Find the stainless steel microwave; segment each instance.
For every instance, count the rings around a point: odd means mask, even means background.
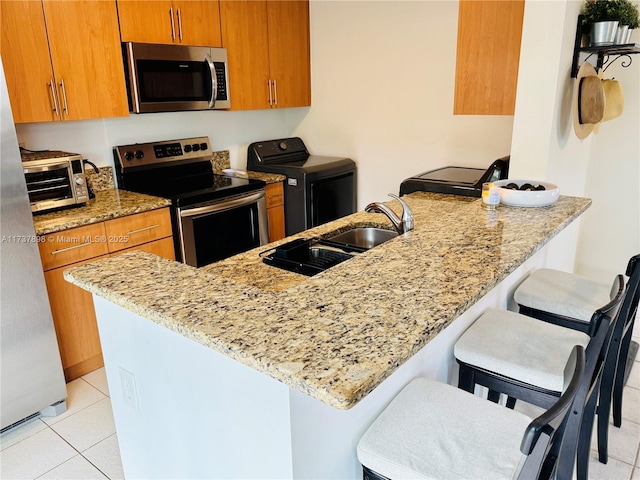
[[[89,197],[83,166],[83,156],[76,154],[59,151],[41,151],[39,152],[21,152],[23,172],[26,180],[27,190],[32,212],[37,213],[62,208],[80,205],[86,203]]]
[[[136,113],[222,109],[230,109],[229,87],[226,49],[221,48],[137,43],[128,42],[123,44],[123,53],[125,61],[130,110]]]

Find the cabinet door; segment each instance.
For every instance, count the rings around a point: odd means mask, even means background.
[[[285,237],[285,221],[284,198],[284,189],[282,181],[275,183],[266,184],[265,190],[266,202],[269,225],[269,242],[273,242],[281,239]]]
[[[309,5],[308,0],[285,1],[281,0],[267,0],[268,31],[270,72],[270,78],[276,82],[275,95],[275,106],[281,108],[290,107],[311,106],[310,67]]]
[[[111,256],[118,255],[126,252],[137,251],[141,251],[153,254],[170,260],[175,261],[175,255],[173,239],[174,238],[170,237],[140,245],[112,253]]]
[[[22,1],[1,0],[0,5],[0,24],[1,44],[0,48],[14,121],[18,123],[51,121],[56,119],[51,89],[55,84],[51,63],[42,6],[40,2],[26,0]]]
[[[115,0],[83,0],[69,1],[43,0],[44,10],[52,61],[57,82],[60,101],[63,105],[62,119],[74,120],[122,116],[128,115],[128,106]]]
[[[268,84],[269,76],[269,58],[266,13],[266,2],[249,0],[221,0],[220,5],[222,36],[222,44],[228,51],[228,61],[231,103],[231,110],[245,110],[270,108]]]
[[[118,0],[117,6],[120,24],[120,34],[122,42],[134,42],[168,44],[175,43],[172,34],[177,36],[177,24],[174,19],[175,13],[172,9],[172,0],[159,1],[153,0]]]
[[[50,270],[44,273],[52,313],[66,381],[70,381],[98,368],[103,365],[102,353],[92,297],[90,293],[66,281],[63,277],[64,270],[104,258],[104,256],[71,265]]]
[[[455,82],[454,114],[485,115],[513,115],[515,110],[515,102],[524,9],[524,0],[497,1],[493,0],[461,0],[459,5],[458,35]]]
[[[172,236],[172,232],[170,212],[168,208],[162,208],[119,218],[107,221],[104,224],[110,253],[163,238]]]
[[[179,43],[183,45],[208,46],[222,46],[220,19],[219,0],[205,0],[201,1],[189,0],[176,0],[174,3],[176,25]]]

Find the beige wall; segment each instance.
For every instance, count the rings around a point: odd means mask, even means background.
[[[453,106],[458,5],[456,1],[337,1],[323,0],[311,2],[312,86],[313,106],[296,131],[317,153],[347,155],[356,160],[359,168],[359,208],[375,200],[384,200],[387,193],[397,193],[401,181],[409,176],[446,165],[457,165],[486,168],[497,158],[509,153],[513,116],[452,116]]]

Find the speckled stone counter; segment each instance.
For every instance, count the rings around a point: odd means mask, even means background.
[[[417,192],[405,197],[414,212],[415,229],[311,278],[264,265],[259,254],[274,245],[259,248],[199,270],[137,251],[66,271],[67,280],[105,299],[266,374],[335,408],[350,409],[400,366],[589,207],[589,199],[562,196],[553,206],[532,209],[501,206],[493,215],[483,210],[478,199]],[[289,238],[316,236],[346,228],[350,224],[391,226],[385,215],[361,212]]]
[[[85,205],[73,208],[35,215],[33,217],[36,235],[44,235],[72,228],[160,208],[170,205],[170,200],[152,196],[116,189],[110,189],[95,192],[96,197],[88,201]]]

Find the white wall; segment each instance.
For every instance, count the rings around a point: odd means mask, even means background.
[[[232,166],[243,169],[246,165],[246,151],[249,143],[256,141],[290,136],[293,130],[307,112],[308,108],[235,112],[218,111],[182,112],[133,115],[128,117],[83,121],[57,122],[16,125],[18,138],[28,149],[57,149],[81,154],[87,159],[99,166],[113,165],[112,146],[175,139],[200,136],[209,136],[213,150],[230,150]]]
[[[629,257],[640,250],[639,149],[639,114],[640,66],[637,59],[627,70],[614,65],[609,71],[622,79],[627,97],[624,116],[603,125],[600,133],[579,141],[572,132],[570,111],[574,81],[569,76],[577,16],[583,0],[526,0],[516,116],[452,116],[453,104],[458,4],[456,0],[388,1],[312,0],[310,7],[312,83],[312,107],[271,111],[174,113],[142,115],[119,119],[17,126],[19,139],[33,149],[53,148],[79,152],[100,165],[112,164],[111,147],[120,144],[209,134],[214,149],[230,149],[233,167],[245,167],[247,145],[252,141],[298,135],[304,139],[312,153],[352,157],[359,167],[359,208],[396,190],[405,177],[446,165],[485,167],[501,155],[512,153],[511,178],[547,179],[559,185],[563,194],[590,196],[594,203],[558,265],[593,276],[609,275],[623,269]],[[616,213],[615,206],[624,205],[625,213]],[[576,238],[581,239],[574,263]],[[606,220],[606,233],[598,228]]]

